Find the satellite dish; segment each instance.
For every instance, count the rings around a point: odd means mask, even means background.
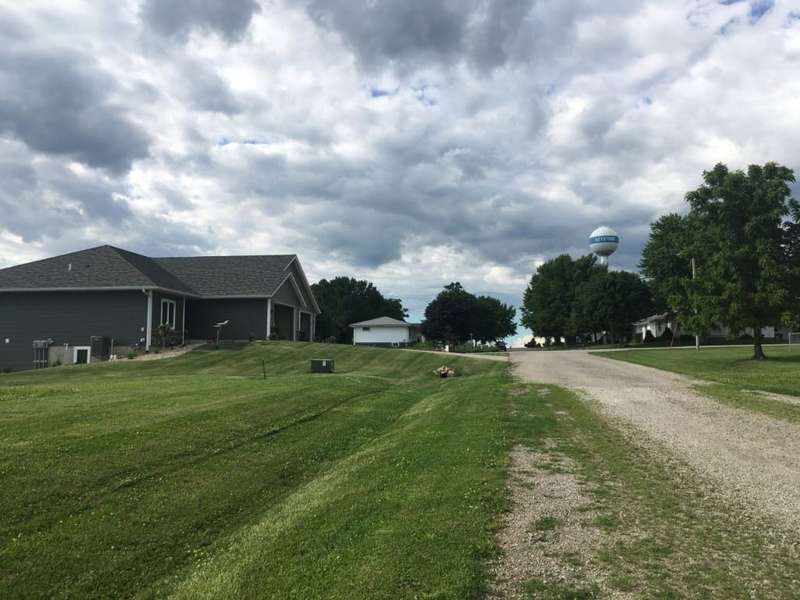
[[[590,247],[591,251],[600,257],[601,264],[607,264],[609,256],[616,251],[619,244],[619,236],[616,231],[606,226],[601,226],[594,230],[589,237]]]

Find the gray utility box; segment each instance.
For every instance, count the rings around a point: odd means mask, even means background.
[[[334,373],[334,359],[311,359],[311,373]]]

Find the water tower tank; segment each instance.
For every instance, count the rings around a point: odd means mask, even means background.
[[[606,226],[601,226],[592,232],[589,237],[591,251],[601,257],[601,262],[606,264],[608,255],[609,256],[615,252],[619,244],[619,237],[616,231]]]

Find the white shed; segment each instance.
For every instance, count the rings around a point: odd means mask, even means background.
[[[410,323],[389,317],[379,317],[377,318],[355,323],[349,325],[353,330],[353,345],[388,346],[403,346],[422,340],[419,324]]]

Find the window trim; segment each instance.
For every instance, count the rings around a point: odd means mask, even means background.
[[[177,314],[177,302],[174,300],[166,298],[161,298],[161,309],[159,325],[164,324],[169,324],[172,330],[176,330]],[[169,305],[172,304],[172,322],[169,321]],[[165,305],[167,305],[166,316],[165,313]]]

